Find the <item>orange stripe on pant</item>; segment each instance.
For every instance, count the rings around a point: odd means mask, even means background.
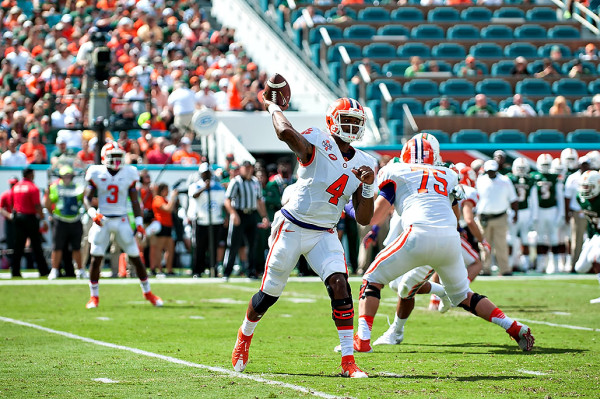
[[[403,247],[409,235],[412,230],[412,226],[410,226],[408,231],[404,232],[397,240],[396,242],[391,245],[383,251],[378,255],[373,263],[366,272],[371,273],[378,267],[380,263],[387,259]]]
[[[279,239],[285,223],[285,220],[281,225],[277,233],[276,238],[270,248],[265,264],[265,269],[262,280],[260,290],[262,291],[264,287],[265,278],[266,278],[268,270],[269,265],[269,261],[274,247]]]
[[[477,260],[481,259],[480,258],[479,254],[474,251],[474,250],[468,242],[462,238],[461,239],[461,246],[473,257]]]

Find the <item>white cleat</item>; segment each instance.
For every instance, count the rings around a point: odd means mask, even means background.
[[[446,294],[445,296],[441,297],[441,301],[439,305],[438,310],[441,313],[445,313],[450,310],[450,309],[452,306],[452,304],[450,300]]]
[[[86,270],[82,268],[83,269],[77,269],[75,272],[77,280],[78,279],[88,279],[89,277],[89,276]]]
[[[375,340],[373,344],[374,346],[379,345],[396,345],[400,344],[403,340],[403,329],[398,333],[396,331],[394,326],[390,326],[386,332],[376,340]]]
[[[50,271],[50,273],[48,275],[48,280],[54,280],[58,278],[59,276],[59,270],[57,269],[52,268]]]

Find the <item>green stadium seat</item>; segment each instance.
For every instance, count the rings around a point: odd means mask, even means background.
[[[513,94],[511,85],[506,80],[497,78],[487,78],[480,81],[476,84],[476,92],[484,94],[487,96],[492,96],[496,97],[501,96],[509,96]]]
[[[390,21],[390,14],[388,10],[382,7],[366,7],[358,12],[357,17],[358,21]]]
[[[577,129],[568,133],[566,139],[568,143],[596,143],[600,144],[600,132],[593,129]]]
[[[527,137],[524,133],[517,129],[502,129],[492,133],[489,138],[491,143],[527,143]]]
[[[482,131],[478,129],[462,129],[459,131],[454,133],[451,138],[451,143],[466,143],[464,144],[473,143],[488,143],[488,135]]]
[[[419,9],[415,7],[409,6],[403,6],[397,8],[391,12],[391,19],[394,21],[406,22],[423,21],[424,17],[423,12]]]
[[[449,40],[462,40],[466,39],[473,40],[480,38],[480,33],[478,29],[472,25],[463,24],[459,24],[448,28],[446,35]]]
[[[396,48],[392,44],[386,43],[371,43],[363,48],[363,53],[362,51],[363,56],[373,59],[394,58],[396,55]]]
[[[576,112],[582,112],[586,111],[588,107],[592,104],[592,97],[590,96],[586,96],[581,98],[574,101],[573,106],[573,111]]]
[[[473,55],[476,58],[503,58],[503,50],[501,46],[495,43],[479,43],[472,46],[469,50],[469,54]]]
[[[429,79],[413,79],[408,82],[404,84],[403,91],[405,95],[412,97],[417,97],[424,96],[431,97],[439,95],[438,87],[437,83]]]
[[[328,48],[327,53],[327,62],[338,61],[342,61],[342,59],[338,49],[343,45],[346,49],[346,50],[351,58],[360,58],[362,54],[362,48],[356,44],[348,42],[341,42],[333,45]]]
[[[371,83],[367,85],[366,90],[366,94],[367,100],[377,100],[381,99],[381,94],[379,86],[380,83],[384,83],[392,96],[398,96],[402,95],[402,84],[396,80],[390,79],[376,79]]]
[[[472,6],[465,9],[461,11],[460,16],[463,21],[472,22],[476,22],[474,21],[481,22],[490,21],[492,17],[492,13],[490,9],[483,7]]]
[[[398,119],[402,119],[404,115],[403,104],[406,104],[413,115],[423,115],[424,111],[422,103],[418,100],[414,98],[406,97],[394,99],[389,105],[387,111],[387,120]]]
[[[453,58],[466,58],[466,52],[463,46],[459,44],[455,43],[441,43],[432,47],[432,56],[436,58],[446,59]]]
[[[509,40],[514,38],[514,34],[512,29],[506,25],[500,24],[496,25],[489,25],[481,29],[481,38],[488,40]]]
[[[528,137],[528,143],[561,143],[565,142],[565,137],[563,133],[555,129],[539,129],[534,132],[530,133]]]
[[[467,79],[453,78],[454,79],[449,79],[441,83],[439,87],[440,92],[442,95],[453,96],[473,96],[475,93],[475,89],[473,83]]]
[[[512,68],[513,68],[515,64],[513,60],[501,60],[491,65],[491,75],[494,76],[502,76],[511,75]]]
[[[469,99],[464,101],[461,105],[461,110],[464,114],[471,106],[475,105],[476,99],[473,97]],[[499,108],[497,102],[489,98],[488,97],[487,102],[487,103],[494,111],[498,112]]]
[[[320,32],[320,28],[324,28],[328,33],[332,40],[341,39],[343,36],[342,29],[334,25],[327,24],[329,25],[320,25],[319,27],[310,29],[309,34],[309,44],[314,44],[319,43],[323,40]]]
[[[537,58],[538,48],[531,43],[523,42],[514,42],[504,47],[504,55],[509,58],[513,59],[519,56],[522,56],[528,59]]]
[[[514,29],[514,35],[516,39],[526,39],[545,40],[547,37],[547,33],[545,28],[540,25],[536,24],[526,24],[518,27]]]
[[[429,111],[438,106],[439,106],[440,101],[440,97],[437,97],[430,100],[426,101],[424,105],[424,109],[425,113],[429,112]],[[461,104],[456,100],[452,98],[448,98],[448,100],[452,106],[454,106],[458,113],[462,112],[461,111]]]
[[[343,32],[343,39],[371,39],[377,32],[375,28],[369,25],[361,24],[357,24],[345,28]]]
[[[551,39],[578,39],[582,36],[579,30],[571,26],[556,26],[548,29],[547,37]]]
[[[525,19],[525,13],[522,9],[515,7],[503,7],[498,9],[493,12],[493,18],[521,18]]]
[[[538,56],[541,57],[546,58],[550,57],[550,53],[553,47],[558,46],[560,49],[563,58],[567,58],[572,57],[572,53],[569,47],[562,43],[549,43],[542,46],[538,49]]]
[[[521,94],[525,96],[551,96],[551,87],[549,83],[544,80],[540,79],[530,78],[526,78],[521,81],[517,82],[515,89],[515,93]]]
[[[407,43],[403,45],[398,47],[397,54],[400,57],[404,58],[408,58],[412,56],[419,56],[425,58],[429,57],[431,51],[429,47],[423,43],[417,42],[413,42],[411,43]]]
[[[377,35],[386,36],[409,36],[410,32],[408,28],[403,25],[399,24],[389,24],[381,27],[377,29]]]
[[[557,95],[570,96],[584,96],[588,94],[587,85],[582,81],[578,79],[574,78],[565,78],[555,81],[552,85],[552,89],[553,93]]]
[[[382,74],[388,77],[393,77],[395,76],[400,77],[404,76],[406,69],[411,65],[410,61],[404,60],[395,60],[385,63],[382,67]]]
[[[452,7],[437,7],[429,11],[427,15],[427,20],[431,22],[441,22],[456,21],[460,20],[460,14],[458,10]]]
[[[596,94],[600,94],[600,79],[599,79],[589,82],[588,86],[588,90],[590,94],[594,95]]]
[[[544,97],[544,98],[537,101],[535,108],[539,115],[549,115],[549,109],[553,106],[555,99],[554,95],[549,97]],[[567,99],[567,105],[572,109],[570,100]]]
[[[417,40],[431,40],[444,39],[445,36],[444,31],[440,26],[431,24],[421,24],[411,29],[410,37]]]
[[[441,130],[435,129],[430,129],[426,131],[422,131],[421,133],[425,133],[433,135],[438,141],[440,143],[450,143],[450,135],[446,132]]]
[[[555,8],[549,7],[535,7],[535,8],[528,10],[525,15],[526,20],[531,21],[539,21],[537,22],[546,21],[556,21],[558,20],[557,16],[557,12]]]

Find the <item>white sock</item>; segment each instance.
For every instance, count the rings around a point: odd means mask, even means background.
[[[443,286],[437,283],[431,282],[430,281],[431,289],[430,293],[436,295],[440,297],[444,297],[446,294]]]
[[[539,255],[538,254],[536,271],[544,273],[546,271],[548,264],[548,255],[544,254],[540,254],[542,255]]]
[[[253,335],[256,326],[260,320],[254,322],[249,320],[246,315],[243,323],[241,327],[242,332],[245,336],[249,336]]]
[[[527,272],[529,269],[530,268],[529,255],[521,255],[520,260],[520,265],[523,271]]]
[[[151,291],[149,279],[141,280],[140,278],[140,283],[143,293],[145,294]]]
[[[91,282],[89,283],[90,291],[90,296],[94,297],[98,297],[99,295],[99,286],[98,282],[93,283]]]
[[[491,322],[500,326],[504,329],[506,330],[511,327],[512,323],[513,325],[514,320],[508,317],[501,311],[497,308],[497,311],[493,312],[490,320]],[[495,313],[500,317],[493,317],[495,316],[494,312]]]
[[[360,317],[358,323],[358,329],[357,333],[360,339],[367,340],[371,339],[371,331],[369,328],[367,321],[362,317]]]
[[[350,355],[353,355],[354,351],[353,342],[353,328],[345,329],[340,329],[338,326],[338,332],[341,348],[341,353],[342,357]]]
[[[393,326],[396,333],[398,333],[402,332],[405,324],[408,319],[400,319],[398,315],[396,313],[394,321],[392,325]]]

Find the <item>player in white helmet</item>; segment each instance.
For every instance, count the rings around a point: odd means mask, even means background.
[[[116,242],[127,255],[136,269],[145,298],[155,306],[163,306],[163,300],[151,292],[146,269],[140,258],[140,254],[128,216],[127,201],[129,197],[134,214],[137,233],[145,234],[141,209],[136,184],[139,180],[139,173],[134,166],[124,164],[125,158],[125,152],[118,143],[113,141],[104,145],[101,151],[103,165],[93,165],[88,168],[85,179],[88,183],[88,188],[84,197],[84,203],[87,209],[87,213],[94,223],[90,229],[88,235],[92,260],[90,268],[90,287],[91,297],[86,306],[89,309],[99,307],[99,291],[98,284],[102,262],[112,234]],[[93,197],[97,197],[97,208],[92,205]]]
[[[431,146],[433,150],[434,156],[434,164],[438,165],[442,165],[443,161],[441,156],[440,149],[439,141],[435,137],[435,136],[429,133],[418,133],[411,138],[414,139],[424,139],[428,141]]]
[[[586,156],[589,161],[591,169],[594,170],[599,170],[600,168],[600,152],[596,150],[587,153]]]
[[[520,269],[525,272],[529,270],[530,266],[528,238],[528,234],[535,226],[533,225],[538,216],[538,193],[534,185],[534,181],[530,173],[529,161],[525,158],[521,157],[515,159],[512,166],[512,171],[506,176],[513,182],[518,199],[518,215],[517,223],[510,223],[509,228],[512,246],[511,263],[513,267],[518,264]]]
[[[572,148],[566,148],[561,152],[560,157],[561,164],[565,166],[567,170],[565,171],[565,175],[564,179],[566,180],[571,174],[576,172],[579,168],[578,160],[579,156],[576,150]]]

